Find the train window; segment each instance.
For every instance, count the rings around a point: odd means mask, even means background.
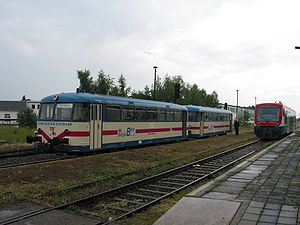
[[[209,115],[206,111],[204,114],[204,121],[207,122],[209,121]]]
[[[157,120],[160,121],[166,121],[166,111],[163,109],[158,109],[157,112]]]
[[[44,104],[41,104],[41,107],[39,115],[39,120],[52,120],[53,116],[54,103],[48,103]]]
[[[188,121],[191,122],[193,121],[193,112],[189,112],[188,115]]]
[[[89,104],[83,103],[76,103],[78,104],[74,104],[74,110],[73,117],[73,121],[89,121]]]
[[[200,121],[200,112],[197,112],[196,115],[195,120],[196,118],[196,122]]]
[[[142,108],[136,108],[135,111],[135,119],[138,121],[145,121],[146,119],[146,109]]]
[[[200,113],[198,112],[189,112],[189,121],[192,122],[196,122],[200,121]]]
[[[166,121],[171,122],[175,121],[174,120],[174,111],[172,110],[167,110],[166,113]]]
[[[151,121],[155,121],[156,119],[156,109],[154,109],[148,108],[146,112],[146,120]]]
[[[121,108],[118,106],[107,106],[106,113],[106,120],[109,121],[119,121],[121,118]]]
[[[174,115],[175,119],[174,117],[175,122],[181,122],[182,120],[182,115],[181,111],[177,111],[177,109],[174,113]]]
[[[122,120],[127,120],[131,121],[135,120],[134,113],[134,108],[128,107],[122,107]]]
[[[61,104],[57,104],[54,111],[54,120],[71,120],[71,116],[72,112],[73,104],[69,103],[59,103]]]

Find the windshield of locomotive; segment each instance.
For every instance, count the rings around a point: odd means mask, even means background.
[[[270,105],[272,106],[257,106],[257,121],[266,122],[275,122],[279,120],[280,108],[280,106],[274,106]]]
[[[71,119],[73,104],[69,103],[58,103],[60,104],[56,104],[56,106],[54,110],[54,120],[60,120],[67,121],[71,120]]]
[[[83,103],[74,103],[76,104],[68,103],[56,103],[58,104],[52,103],[42,103],[41,106],[39,116],[39,120],[46,120],[71,121],[69,120],[82,122],[83,121],[89,121],[89,104]]]
[[[56,104],[52,103],[43,103],[45,104],[41,104],[41,106],[39,116],[39,120],[56,120],[67,121],[71,120],[72,111],[73,107],[73,104],[69,103],[60,103]]]
[[[41,104],[39,115],[39,120],[52,120],[53,118],[54,103],[43,103],[45,104]]]

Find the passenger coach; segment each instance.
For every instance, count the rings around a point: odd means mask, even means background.
[[[290,108],[280,103],[263,103],[261,104],[257,104],[255,108],[255,119],[254,130],[257,137],[263,139],[277,139],[283,136],[292,132],[296,129],[296,112]]]
[[[190,137],[212,136],[225,134],[232,131],[232,113],[228,110],[206,107],[189,105],[185,107],[187,107],[188,111],[188,133]]]
[[[74,152],[80,151],[85,152],[96,150],[145,144],[170,141],[185,138],[186,136],[186,123],[187,111],[186,107],[170,103],[111,96],[85,93],[64,93],[46,97],[41,100],[41,106],[37,124],[37,137],[27,137],[27,142],[37,141],[41,148],[61,151]]]

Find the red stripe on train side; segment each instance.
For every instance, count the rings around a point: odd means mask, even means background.
[[[90,132],[88,131],[64,131],[56,137],[59,139],[61,139],[65,137],[65,136],[76,137],[85,137],[90,136]]]
[[[214,128],[220,128],[231,127],[228,125],[221,125],[217,126],[214,126]]]
[[[88,131],[70,131],[69,134],[65,135],[68,136],[69,136],[76,137],[74,136],[79,137],[85,137],[90,136],[90,132]]]
[[[172,128],[173,131],[182,131],[182,127],[178,127],[176,128]]]
[[[219,126],[214,126],[214,128],[224,128],[226,126],[222,125],[217,125]]]
[[[199,127],[190,127],[187,129],[192,130],[199,130],[201,128]]]
[[[162,132],[170,132],[171,129],[169,128],[153,128],[149,129],[136,129],[136,133],[147,133]]]
[[[118,130],[104,130],[106,131],[102,131],[102,135],[117,135],[118,134]]]

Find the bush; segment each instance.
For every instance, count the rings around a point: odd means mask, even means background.
[[[27,107],[18,112],[17,117],[17,123],[19,127],[23,127],[34,128],[36,127],[36,123],[37,117],[33,110]]]

